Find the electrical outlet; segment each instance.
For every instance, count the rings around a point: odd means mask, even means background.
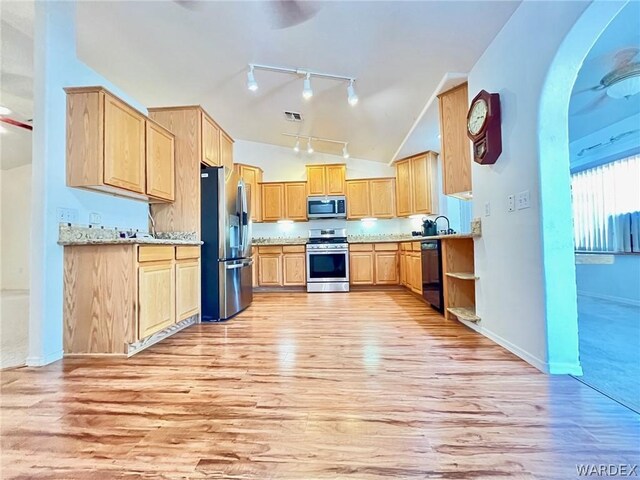
[[[517,208],[518,210],[525,209],[530,207],[530,194],[528,190],[524,191],[517,194]]]
[[[92,212],[89,216],[89,221],[90,225],[100,225],[102,222],[100,213]]]
[[[510,195],[507,197],[507,201],[508,211],[511,212],[515,211],[515,195]]]
[[[78,210],[76,209],[58,207],[57,210],[57,218],[59,223],[78,223]]]
[[[485,210],[485,215],[486,217],[490,216],[490,202],[485,202],[485,206],[484,204]]]

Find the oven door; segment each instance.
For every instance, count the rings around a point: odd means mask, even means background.
[[[336,217],[337,213],[337,202],[334,200],[326,200],[319,198],[309,198],[307,201],[307,210],[308,218],[332,218]]]
[[[345,282],[349,280],[348,250],[307,250],[307,282]]]

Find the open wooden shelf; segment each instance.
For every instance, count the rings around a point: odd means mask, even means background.
[[[446,310],[458,318],[458,319],[473,322],[477,322],[481,320],[476,314],[474,308],[466,307],[451,307]]]
[[[445,275],[448,277],[450,277],[462,280],[476,280],[477,278],[473,272],[447,272]]]

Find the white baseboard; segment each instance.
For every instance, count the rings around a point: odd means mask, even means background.
[[[622,297],[619,297],[590,292],[578,291],[578,296],[581,296],[608,301],[632,306],[640,306],[640,300],[631,299]]]
[[[43,356],[28,356],[26,360],[26,365],[30,367],[37,367],[44,366],[59,360],[63,359],[63,352],[61,349],[60,351],[51,353],[47,355]]]

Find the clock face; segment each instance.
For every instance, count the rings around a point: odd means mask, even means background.
[[[468,120],[468,130],[471,135],[476,135],[480,132],[486,121],[488,114],[488,107],[486,101],[483,99],[479,99],[473,104]]]

